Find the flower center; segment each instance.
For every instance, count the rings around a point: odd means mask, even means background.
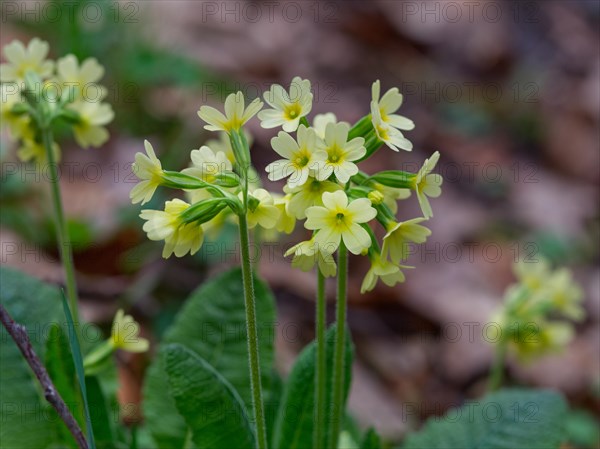
[[[288,105],[285,110],[285,115],[286,119],[290,120],[294,120],[299,117],[299,116],[301,112],[301,108],[299,104],[297,103],[293,103],[289,105]]]
[[[339,163],[343,161],[344,154],[340,147],[336,145],[334,145],[328,149],[328,162],[331,163],[335,164]]]
[[[308,164],[310,159],[308,154],[305,152],[297,152],[293,161],[296,166],[301,168],[305,167]]]

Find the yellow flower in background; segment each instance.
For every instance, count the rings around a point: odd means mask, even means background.
[[[430,218],[434,216],[429,202],[428,197],[435,198],[439,197],[441,194],[441,187],[443,180],[442,176],[438,174],[431,174],[439,159],[440,155],[437,150],[430,158],[426,159],[422,167],[413,179],[413,188],[416,192],[417,198],[422,211],[425,218]]]
[[[157,241],[164,240],[165,244],[162,255],[166,259],[173,254],[177,257],[182,257],[189,252],[192,255],[196,253],[202,245],[203,239],[203,231],[202,226],[194,223],[184,224],[181,218],[181,214],[191,205],[179,199],[175,199],[165,202],[165,211],[149,210],[142,210],[140,217],[147,221],[143,226],[143,230],[147,233],[150,240]]]
[[[348,135],[350,128],[348,124],[344,123],[333,124],[329,123],[326,127],[324,141],[322,149],[326,154],[325,161],[315,174],[316,178],[321,181],[328,179],[333,174],[340,182],[345,183],[349,181],[350,177],[358,173],[358,168],[353,161],[357,161],[366,154],[366,150],[364,146],[364,140],[361,136],[348,141]]]
[[[215,182],[217,175],[232,170],[232,165],[226,154],[220,151],[215,153],[212,149],[207,146],[200,147],[202,148],[191,151],[190,155],[192,163],[192,166],[181,171],[191,176],[194,176],[206,182],[213,183]]]
[[[299,77],[294,77],[291,83],[289,93],[281,85],[273,84],[268,92],[264,92],[264,99],[270,105],[272,109],[265,109],[258,114],[262,127],[268,129],[282,126],[283,130],[288,132],[292,132],[296,131],[300,123],[300,119],[309,114],[312,109],[313,94],[311,92],[311,84],[309,80],[303,80]]]
[[[95,58],[87,58],[80,65],[76,56],[70,54],[57,60],[56,68],[58,79],[63,85],[64,88],[75,87],[76,98],[83,99],[87,101],[99,101],[106,97],[107,90],[102,86],[95,84],[104,76],[104,69]]]
[[[336,275],[337,270],[337,266],[332,254],[336,248],[331,247],[332,251],[330,253],[327,248],[317,243],[314,238],[308,241],[304,241],[297,244],[292,247],[285,253],[285,258],[293,254],[292,266],[306,272],[310,271],[317,264],[319,271],[326,277],[332,277]]]
[[[377,214],[376,210],[372,207],[370,201],[365,198],[359,198],[349,203],[346,193],[342,191],[337,191],[332,193],[326,192],[322,196],[323,206],[311,206],[306,212],[307,220],[304,225],[308,229],[318,231],[314,238],[316,243],[326,248],[337,248],[342,240],[350,252],[354,254],[359,254],[364,250],[370,248],[371,240],[368,232],[359,225],[373,219]]]
[[[405,281],[405,276],[400,266],[390,262],[384,257],[379,254],[371,258],[371,266],[364,278],[361,287],[361,293],[373,290],[379,278],[387,286],[392,287],[398,283],[401,283]],[[401,266],[404,268],[413,268],[411,267]]]
[[[0,125],[8,129],[10,138],[14,140],[21,138],[33,138],[33,131],[31,128],[31,118],[27,115],[18,115],[13,112],[13,108],[17,105],[23,104],[20,91],[16,83],[4,83],[0,85]]]
[[[545,258],[541,258],[536,261],[519,261],[513,265],[513,272],[521,284],[533,291],[543,288],[551,275],[551,268],[549,263]]]
[[[511,332],[509,336],[509,342],[514,349],[519,358],[523,361],[529,361],[544,354],[562,351],[573,338],[574,334],[573,326],[570,323],[555,321],[540,320],[536,322],[520,322],[506,323],[505,328]]]
[[[228,95],[224,104],[224,114],[213,107],[209,106],[202,106],[198,112],[198,116],[208,124],[203,127],[210,131],[223,131],[228,133],[231,131],[237,131],[263,107],[263,103],[258,99],[253,100],[246,109],[243,95],[241,91]]]
[[[76,142],[83,148],[95,147],[99,147],[108,140],[109,134],[105,127],[114,117],[114,113],[110,105],[106,103],[86,101],[81,100],[70,104],[69,108],[77,112],[80,118],[80,122],[74,125],[73,129]]]
[[[281,233],[289,234],[293,232],[296,222],[295,216],[288,213],[288,205],[291,195],[289,194],[285,195],[285,196],[272,194],[274,201],[274,205],[278,208],[279,212],[279,217],[276,226],[276,230]]]
[[[49,47],[48,43],[37,38],[33,38],[26,48],[21,41],[15,40],[3,47],[4,56],[8,62],[0,65],[0,81],[5,82],[15,82],[23,80],[27,71],[35,72],[42,80],[52,75],[54,64],[51,60],[46,60],[49,51]]]
[[[271,139],[272,148],[283,158],[270,163],[266,168],[269,180],[276,181],[288,177],[288,185],[292,188],[303,185],[308,179],[311,171],[319,171],[324,158],[324,153],[318,151],[317,142],[317,137],[313,129],[300,125],[297,132],[297,141],[288,133],[280,131],[278,135]]]
[[[131,315],[125,315],[122,309],[119,309],[114,319],[112,328],[111,337],[109,341],[111,346],[115,349],[120,349],[128,352],[137,353],[144,352],[149,349],[149,342],[147,339],[140,337],[140,325],[135,321]]]
[[[371,111],[372,123],[377,136],[386,146],[395,151],[402,149],[407,151],[411,151],[413,147],[412,143],[404,137],[402,133],[397,129],[384,122],[377,104],[371,102]]]
[[[415,125],[413,121],[403,116],[394,113],[401,107],[403,101],[403,97],[398,88],[395,87],[390,89],[380,98],[380,81],[378,80],[372,84],[372,102],[378,111],[378,115],[383,123],[399,130],[409,131],[414,129]]]
[[[390,222],[387,226],[387,232],[383,239],[382,253],[385,257],[389,257],[391,261],[397,264],[408,256],[408,243],[412,242],[420,244],[425,242],[431,233],[429,229],[419,224],[427,219],[421,217],[401,222]]]
[[[583,290],[573,281],[571,272],[565,267],[555,271],[549,280],[547,286],[549,294],[549,299],[554,308],[568,318],[575,320],[583,320],[585,312],[581,305],[583,298]]]
[[[312,206],[323,206],[322,197],[325,192],[332,192],[343,189],[340,185],[331,181],[320,181],[310,176],[307,181],[300,186],[293,188],[284,185],[284,191],[291,195],[287,208],[288,214],[295,216],[298,220],[306,218],[306,210]]]
[[[324,114],[318,114],[314,117],[313,122],[313,128],[318,136],[322,139],[325,139],[325,134],[326,128],[329,123],[336,124],[337,122],[337,117],[332,113],[326,113]]]
[[[47,153],[45,147],[34,139],[28,137],[22,139],[16,154],[22,162],[34,162],[40,164],[44,164],[48,162]],[[56,142],[53,142],[53,149],[54,163],[60,162],[61,157],[60,148]]]
[[[153,148],[149,141],[145,140],[144,143],[146,154],[138,152],[135,156],[135,161],[132,165],[133,173],[142,181],[134,186],[130,193],[130,197],[133,204],[139,203],[144,204],[149,202],[157,188],[162,183],[163,172],[160,160],[157,158]]]
[[[257,224],[266,229],[274,228],[277,224],[280,216],[280,209],[274,205],[274,200],[270,193],[264,189],[260,188],[248,193],[248,204],[247,219],[249,228],[254,228]],[[242,198],[242,192],[238,195]]]

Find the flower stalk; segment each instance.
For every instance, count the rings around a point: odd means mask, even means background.
[[[331,428],[328,447],[333,448],[337,447],[338,441],[344,409],[344,394],[345,348],[346,326],[347,298],[347,282],[348,260],[348,252],[342,240],[338,252],[338,276],[337,293],[336,316],[336,326],[333,373],[333,391],[330,421]]]
[[[326,361],[326,308],[325,285],[325,277],[321,270],[317,268],[317,288],[316,321],[316,366],[315,399],[315,430],[314,434],[313,447],[317,449],[323,447],[325,427],[327,401],[326,394],[326,380],[327,376]]]

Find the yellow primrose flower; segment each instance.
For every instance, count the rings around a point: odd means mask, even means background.
[[[381,279],[384,284],[390,287],[392,287],[398,283],[401,283],[405,281],[405,277],[399,266],[390,262],[386,258],[379,254],[371,258],[371,266],[364,278],[361,287],[361,293],[373,290],[378,280]],[[411,267],[401,266],[404,268],[413,268]]]
[[[551,275],[551,268],[549,263],[545,258],[540,258],[537,262],[519,261],[513,265],[513,271],[519,282],[530,290],[533,291],[539,290],[545,287],[547,281]]]
[[[413,188],[416,192],[417,198],[422,211],[425,218],[430,218],[434,216],[429,202],[428,197],[436,198],[440,196],[441,192],[441,187],[443,180],[442,176],[438,174],[431,174],[431,172],[435,167],[439,159],[440,155],[437,150],[430,158],[426,159],[422,167],[413,179]]]
[[[181,214],[191,205],[179,199],[175,199],[165,202],[165,211],[149,210],[142,210],[140,217],[147,221],[143,226],[143,230],[147,233],[150,240],[156,241],[165,240],[165,244],[162,255],[166,259],[173,254],[177,257],[182,257],[189,252],[192,255],[196,253],[202,245],[203,239],[203,231],[202,226],[194,223],[184,224],[181,218]]]
[[[211,131],[223,131],[228,133],[231,131],[237,131],[261,109],[263,104],[258,98],[252,101],[246,109],[244,97],[241,91],[227,95],[224,105],[224,110],[225,114],[210,106],[202,106],[198,112],[198,116],[209,125],[204,126],[205,129]]]
[[[292,188],[303,185],[308,179],[311,171],[319,171],[321,164],[324,159],[324,152],[318,151],[317,142],[317,137],[313,129],[300,125],[297,132],[297,141],[288,133],[280,131],[278,135],[271,139],[272,148],[283,158],[270,163],[266,168],[269,180],[276,181],[288,177],[288,185]]]
[[[16,153],[19,159],[23,162],[29,162],[31,161],[40,164],[44,164],[48,162],[46,149],[42,143],[37,142],[34,138],[27,137],[21,140],[21,144]],[[61,155],[60,148],[56,142],[53,142],[53,150],[54,162],[56,163],[60,161]]]
[[[37,38],[33,38],[26,48],[21,41],[14,40],[3,48],[5,58],[8,62],[0,65],[0,82],[22,81],[27,71],[31,71],[37,73],[42,79],[52,75],[54,64],[52,61],[46,59],[49,49],[48,43]]]
[[[260,188],[248,193],[248,211],[247,213],[248,227],[253,229],[257,224],[266,229],[274,228],[277,224],[280,216],[280,209],[274,205],[274,200],[270,193],[264,189]],[[242,198],[242,192],[238,195]]]
[[[316,243],[327,248],[333,247],[337,249],[342,239],[348,250],[354,254],[359,254],[364,250],[370,248],[371,240],[367,231],[359,225],[365,223],[376,217],[377,213],[367,198],[359,198],[349,203],[346,193],[341,191],[325,192],[322,198],[324,207],[318,206],[309,207],[306,212],[307,220],[304,227],[311,230],[318,230],[315,239]]]
[[[88,101],[99,101],[106,96],[107,90],[102,86],[95,84],[104,76],[104,69],[95,58],[88,58],[79,65],[78,59],[74,55],[70,54],[57,60],[56,67],[58,79],[63,85],[64,88],[75,87],[76,98],[82,98]]]
[[[292,196],[287,205],[287,213],[294,216],[298,219],[302,219],[306,218],[306,210],[312,206],[323,206],[322,197],[325,192],[332,192],[343,189],[340,185],[331,181],[320,181],[310,176],[307,181],[300,186],[293,188],[284,185],[284,191]]]
[[[580,287],[573,281],[571,272],[567,269],[563,268],[554,272],[548,281],[547,286],[550,301],[555,309],[567,317],[574,320],[580,320],[584,318],[585,313],[581,305],[583,298],[583,293]]]
[[[382,122],[390,126],[399,130],[409,131],[414,129],[415,125],[413,121],[403,116],[394,113],[401,107],[403,101],[403,97],[398,88],[395,87],[390,89],[380,98],[380,81],[378,80],[372,84],[372,102],[378,110]]]
[[[329,123],[336,124],[337,122],[337,117],[332,113],[326,113],[322,114],[318,114],[314,117],[313,122],[313,128],[316,132],[317,136],[324,140],[325,134],[326,128]]]
[[[27,134],[31,139],[33,132],[30,125],[31,119],[27,114],[23,115],[18,115],[13,112],[13,107],[22,103],[20,91],[16,83],[4,83],[0,85],[0,124],[8,129],[10,138],[14,140],[25,137]]]
[[[371,105],[371,111],[372,123],[377,136],[386,146],[395,151],[402,149],[407,151],[411,151],[413,147],[412,143],[407,139],[403,135],[399,130],[384,122],[381,116],[381,113],[376,103],[372,102]]]
[[[153,148],[149,141],[145,140],[144,145],[146,151],[146,155],[139,152],[135,154],[135,161],[132,165],[133,173],[142,181],[134,186],[130,193],[130,197],[133,204],[141,202],[142,205],[149,202],[157,188],[162,183],[163,172],[160,160],[156,156]]]
[[[328,179],[333,173],[339,181],[345,183],[349,181],[350,177],[358,173],[358,168],[353,161],[360,159],[366,154],[366,150],[364,146],[364,140],[361,136],[348,141],[348,135],[350,128],[348,124],[344,123],[334,124],[330,123],[326,126],[324,142],[321,149],[326,153],[325,161],[316,172],[316,178],[321,181]]]
[[[279,218],[276,225],[276,230],[281,233],[290,234],[294,230],[296,222],[295,216],[290,214],[287,211],[289,201],[291,197],[290,193],[284,196],[273,194],[274,204],[278,209],[280,213]]]
[[[201,148],[191,151],[190,155],[192,162],[192,166],[181,171],[191,176],[194,176],[206,182],[214,183],[218,174],[232,170],[232,164],[225,153],[219,151],[215,153],[212,149],[207,146],[202,146]]]
[[[109,133],[103,125],[107,125],[114,118],[114,114],[110,105],[106,103],[86,101],[81,100],[70,104],[69,107],[78,113],[81,121],[73,126],[73,128],[76,142],[83,148],[98,147],[107,141],[109,137]]]
[[[135,321],[131,315],[125,315],[122,309],[119,309],[114,319],[112,328],[111,337],[109,341],[111,346],[115,349],[120,349],[128,352],[137,353],[148,351],[149,346],[149,341],[146,339],[139,336],[140,332],[139,324]]]
[[[432,233],[429,229],[419,224],[427,219],[421,217],[398,223],[392,221],[387,226],[387,232],[383,239],[382,253],[385,257],[389,256],[390,260],[397,264],[402,260],[407,258],[408,252],[408,243],[412,242],[420,244],[425,242],[427,238]]]
[[[311,271],[316,263],[321,273],[326,277],[332,277],[336,275],[337,270],[337,266],[332,255],[336,248],[330,247],[334,251],[328,252],[327,248],[315,242],[314,238],[308,241],[304,241],[297,244],[292,247],[285,253],[285,258],[293,254],[292,267],[301,269],[306,272]]]
[[[521,360],[527,361],[545,354],[555,352],[561,352],[574,336],[573,326],[569,323],[564,322],[540,320],[536,322],[514,322],[505,327],[510,334],[507,338]]]
[[[281,85],[275,84],[272,85],[269,91],[264,93],[264,100],[273,108],[261,111],[258,115],[262,127],[268,129],[282,126],[283,130],[289,132],[296,131],[300,123],[300,119],[309,114],[312,108],[313,95],[311,92],[311,84],[309,80],[303,80],[299,77],[294,77],[290,85],[290,90],[288,94]]]

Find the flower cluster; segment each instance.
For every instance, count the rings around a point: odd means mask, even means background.
[[[562,349],[573,337],[573,324],[567,321],[556,319],[560,316],[572,320],[582,320],[585,314],[581,304],[584,295],[578,285],[574,282],[570,270],[563,268],[552,270],[547,260],[541,259],[537,262],[519,262],[513,267],[518,282],[507,289],[502,309],[493,317],[493,321],[499,323],[504,341],[508,342],[522,359],[528,359],[545,353]]]
[[[80,63],[74,55],[70,54],[55,61],[48,59],[49,44],[34,37],[26,46],[21,42],[16,40],[3,47],[3,53],[7,62],[0,65],[1,96],[0,107],[0,115],[3,125],[7,127],[11,138],[19,142],[18,157],[24,161],[45,162],[47,155],[41,131],[58,119],[69,125],[72,129],[76,141],[82,148],[98,147],[108,140],[109,135],[105,127],[113,118],[114,114],[109,104],[103,102],[107,94],[106,88],[97,84],[104,74],[104,68],[93,58],[89,58]],[[54,161],[59,158],[59,146],[52,141]]]
[[[324,276],[335,276],[337,269],[333,255],[341,246],[356,255],[368,255],[372,264],[362,284],[362,292],[373,290],[378,279],[391,286],[404,280],[402,261],[408,257],[408,244],[424,242],[431,233],[422,223],[433,215],[428,198],[440,196],[442,177],[432,173],[439,159],[439,153],[434,153],[417,173],[394,170],[377,173],[371,176],[359,170],[358,163],[366,159],[384,145],[395,151],[412,149],[412,145],[402,132],[415,128],[413,122],[397,113],[403,99],[397,88],[392,88],[381,97],[379,80],[373,84],[370,112],[353,126],[345,122],[339,122],[333,113],[315,115],[311,126],[308,120],[312,98],[310,81],[294,77],[288,92],[278,85],[273,86],[264,98],[272,108],[259,112],[263,128],[283,127],[271,141],[272,148],[281,158],[267,165],[268,178],[273,181],[286,180],[283,212],[293,220],[306,220],[303,227],[313,231],[312,238],[294,246],[285,254],[294,256],[293,265],[309,271],[316,263]],[[396,220],[397,202],[410,196],[415,191],[423,216],[404,221]],[[381,246],[369,224],[375,220],[383,226],[385,233]]]
[[[241,92],[231,94],[225,99],[224,112],[205,104],[197,114],[206,123],[205,129],[222,133],[222,137],[190,152],[190,167],[179,172],[164,170],[150,143],[146,142],[146,154],[137,153],[133,169],[141,181],[131,192],[132,202],[144,204],[152,198],[157,187],[162,186],[184,190],[189,202],[178,199],[166,202],[164,210],[143,210],[141,216],[146,222],[143,227],[150,239],[165,242],[163,256],[193,254],[201,247],[204,233],[241,214],[245,215],[249,226],[292,233],[297,220],[305,220],[304,227],[314,232],[311,239],[293,246],[285,255],[294,255],[293,265],[308,271],[316,264],[325,276],[335,276],[337,269],[333,254],[342,246],[354,254],[368,255],[372,265],[363,282],[362,291],[372,290],[379,278],[389,286],[404,280],[402,261],[408,256],[408,244],[425,242],[430,232],[422,223],[433,215],[428,198],[440,196],[442,178],[432,173],[440,154],[434,153],[417,173],[392,170],[369,175],[359,170],[358,163],[385,145],[395,151],[413,149],[402,133],[415,127],[412,121],[396,113],[402,102],[402,96],[395,87],[380,97],[379,81],[374,83],[370,113],[353,125],[338,121],[333,113],[315,115],[311,125],[308,120],[313,98],[310,81],[295,77],[288,90],[275,84],[263,97],[270,108],[262,109],[264,104],[259,98],[247,104]],[[279,158],[265,167],[270,181],[286,180],[283,194],[271,193],[261,187],[253,173],[245,124],[257,113],[264,129],[283,128],[270,141]],[[413,190],[416,195],[424,216],[402,221],[396,219],[397,202],[410,196]],[[381,246],[369,224],[375,220],[383,226],[385,234]]]

